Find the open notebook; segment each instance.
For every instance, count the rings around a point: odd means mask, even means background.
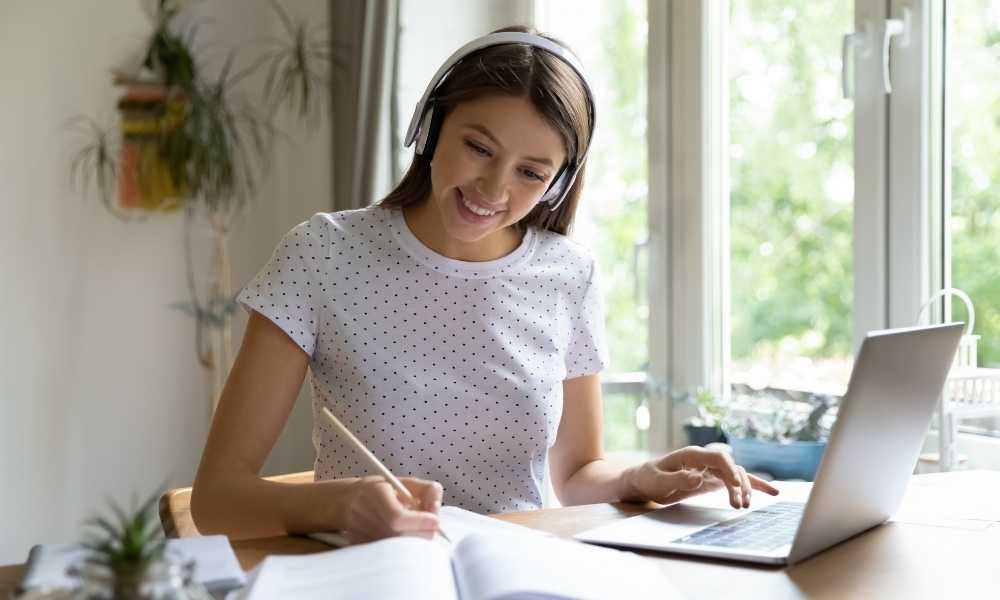
[[[443,506],[439,512],[439,519],[440,527],[446,534],[453,544],[457,544],[465,537],[474,533],[497,532],[521,533],[529,535],[548,536],[549,534],[519,525],[483,515],[453,506]],[[307,535],[312,538],[337,548],[349,546],[350,542],[341,534],[337,532],[315,532]],[[444,538],[436,537],[435,540],[448,545]]]
[[[333,600],[361,598],[373,600],[406,598],[410,600],[517,600],[524,599],[595,600],[650,597],[669,599],[680,597],[655,564],[636,555],[549,536],[495,531],[468,534],[452,546],[413,537],[397,537],[337,550],[308,555],[267,557],[250,575],[250,581],[240,598],[246,600],[293,598],[300,600]]]
[[[267,557],[248,576],[248,584],[236,600],[259,600],[272,598],[321,599],[397,599],[426,600],[609,599],[650,596],[667,599],[680,597],[653,563],[632,554],[560,539],[549,534],[454,507],[443,507],[440,512],[440,524],[452,541],[448,543],[438,536],[432,541],[411,537],[398,537],[329,552],[308,555]],[[337,533],[314,533],[309,536],[339,547],[348,543]]]

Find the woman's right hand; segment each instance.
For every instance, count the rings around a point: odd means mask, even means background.
[[[348,488],[344,506],[343,522],[347,525],[341,531],[352,544],[361,543],[402,535],[432,538],[438,528],[438,517],[443,491],[442,486],[436,482],[407,477],[400,478],[401,483],[409,490],[414,499],[413,505],[401,495],[381,476],[367,476],[359,479]]]

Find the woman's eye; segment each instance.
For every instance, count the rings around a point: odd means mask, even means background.
[[[466,142],[467,147],[468,147],[474,152],[480,155],[485,156],[489,156],[489,151],[486,149],[478,145],[471,142]]]
[[[531,179],[537,180],[537,181],[541,182],[545,180],[545,177],[542,175],[529,169],[523,169],[522,171],[525,175]]]

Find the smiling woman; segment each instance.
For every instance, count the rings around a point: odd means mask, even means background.
[[[521,242],[524,232],[515,226],[534,209],[553,178],[556,165],[562,165],[566,154],[560,134],[549,125],[526,98],[514,96],[490,96],[461,104],[444,119],[431,168],[432,189],[427,198],[404,208],[403,212],[414,234],[437,252],[460,260],[481,261],[497,259],[513,251]]]
[[[402,208],[436,198],[445,191],[432,179],[431,159],[438,144],[459,141],[488,169],[511,168],[511,161],[522,161],[512,168],[520,171],[524,184],[534,184],[536,207],[505,224],[513,224],[522,232],[531,225],[566,235],[574,218],[584,177],[585,161],[594,129],[594,106],[591,93],[575,57],[556,40],[543,37],[545,50],[522,44],[502,44],[482,48],[456,62],[442,67],[432,80],[411,122],[407,143],[416,142],[414,159],[399,185],[378,205],[387,208]],[[498,171],[486,178],[477,177],[477,183],[493,185],[494,189],[461,187],[468,200],[477,200],[484,209],[507,209],[503,198],[484,198],[505,184],[505,174]],[[517,36],[528,29],[515,27],[498,30],[494,35]],[[468,114],[449,119],[456,110]],[[443,139],[446,120],[450,139]],[[498,137],[499,128],[510,132]],[[458,151],[452,144],[446,152]]]
[[[406,143],[417,143],[413,163],[401,184],[380,205],[358,210],[318,214],[289,231],[269,261],[237,298],[251,314],[243,345],[215,417],[192,494],[191,509],[200,531],[242,536],[341,530],[353,542],[405,534],[430,537],[438,529],[437,512],[443,502],[484,514],[542,507],[546,477],[564,505],[627,500],[671,500],[725,487],[733,507],[749,507],[751,488],[777,494],[775,488],[749,475],[722,452],[690,448],[623,469],[604,460],[600,373],[608,364],[599,278],[592,252],[565,236],[575,213],[594,122],[593,98],[574,57],[555,40],[519,29],[493,33],[466,44],[441,67],[415,111]],[[259,479],[260,466],[283,425],[307,370],[312,375],[316,483],[290,487]],[[351,445],[317,417],[324,408],[332,412],[410,491],[402,495],[379,476],[370,476]]]

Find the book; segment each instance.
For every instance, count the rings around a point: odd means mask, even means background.
[[[440,527],[451,540],[451,544],[456,544],[471,533],[495,532],[519,533],[529,535],[547,536],[551,534],[473,512],[453,506],[443,506],[439,512],[439,519]],[[308,534],[309,537],[325,543],[336,548],[345,547],[351,545],[348,539],[339,532],[317,532]],[[448,544],[443,538],[435,537],[441,543]]]
[[[166,555],[180,562],[195,561],[193,576],[213,595],[224,593],[244,585],[246,581],[246,576],[239,564],[227,537],[222,535],[207,536],[167,540]],[[90,552],[80,544],[41,544],[30,548],[25,573],[18,587],[18,594],[30,592],[41,592],[74,588],[77,582],[66,573],[70,566],[81,563]]]
[[[335,600],[359,598],[374,600],[406,598],[412,600],[593,600],[654,597],[668,599],[681,597],[654,563],[635,554],[590,545],[554,536],[508,531],[481,531],[469,533],[451,545],[414,537],[396,537],[316,554],[288,556],[269,556],[249,574],[247,587],[236,595],[237,600],[266,600],[274,598],[295,598],[299,600]]]

